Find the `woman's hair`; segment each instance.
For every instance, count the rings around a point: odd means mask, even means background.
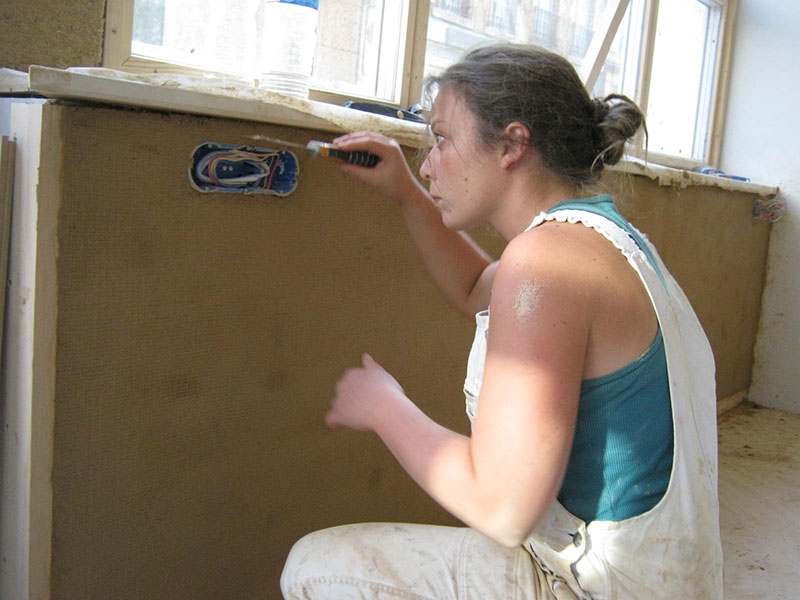
[[[504,140],[506,126],[516,120],[528,127],[531,136],[530,144],[539,150],[546,167],[567,178],[577,187],[596,182],[605,165],[614,165],[623,157],[625,144],[644,124],[644,116],[634,102],[622,95],[610,95],[602,99],[590,98],[576,70],[568,60],[560,55],[537,46],[514,44],[495,44],[472,50],[461,60],[437,75],[426,78],[425,89],[428,96],[446,87],[460,93],[477,120],[479,137],[486,144],[492,146]]]

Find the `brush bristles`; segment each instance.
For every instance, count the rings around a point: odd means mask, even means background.
[[[306,147],[307,154],[310,156],[317,156],[328,157],[328,145],[322,142],[313,140],[309,141]]]

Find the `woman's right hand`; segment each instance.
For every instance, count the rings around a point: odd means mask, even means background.
[[[378,156],[380,160],[375,167],[370,168],[346,163],[341,164],[341,170],[350,176],[373,187],[385,195],[397,201],[401,202],[424,187],[412,173],[401,148],[396,140],[375,132],[363,131],[344,135],[333,140],[333,145],[338,149],[345,151],[365,151]]]

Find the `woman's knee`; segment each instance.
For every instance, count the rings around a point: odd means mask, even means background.
[[[280,581],[281,589],[285,599],[290,600],[303,598],[301,591],[306,581],[313,576],[319,576],[321,572],[321,564],[324,560],[324,554],[331,549],[322,539],[328,537],[324,530],[310,533],[298,540],[291,549],[285,562]]]

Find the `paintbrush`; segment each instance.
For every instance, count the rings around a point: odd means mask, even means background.
[[[290,142],[258,134],[250,137],[253,139],[267,141],[274,144],[296,148],[305,149],[308,156],[316,156],[326,158],[337,159],[355,165],[371,168],[375,167],[380,160],[380,156],[364,151],[345,151],[337,149],[331,144],[319,141],[312,140],[305,144],[294,142]]]

